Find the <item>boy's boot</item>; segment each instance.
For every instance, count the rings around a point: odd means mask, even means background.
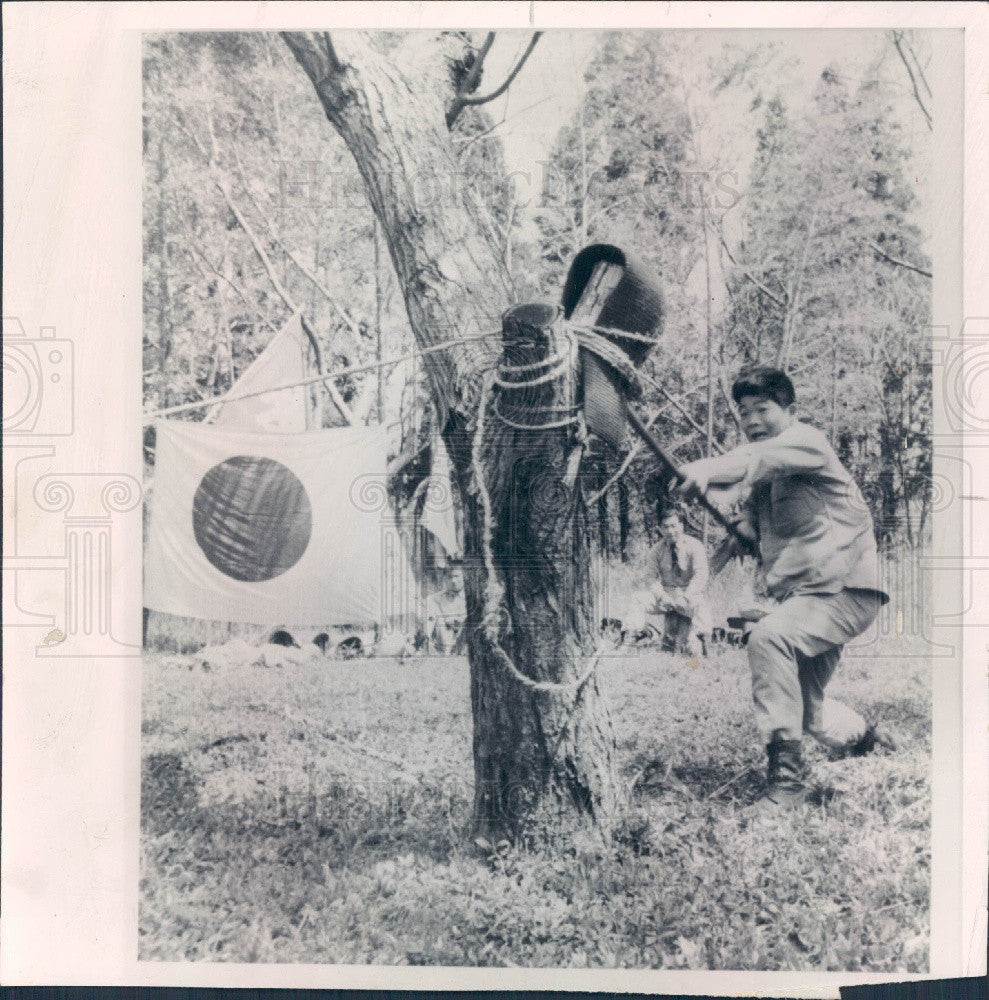
[[[806,802],[807,790],[803,782],[803,766],[801,754],[801,744],[799,740],[784,740],[774,739],[767,747],[768,759],[767,786],[760,800],[760,810],[771,810],[795,808]]]

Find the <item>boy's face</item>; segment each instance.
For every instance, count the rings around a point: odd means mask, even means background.
[[[742,429],[748,441],[752,442],[769,439],[776,436],[791,425],[795,418],[793,404],[785,408],[766,396],[743,396],[739,402],[738,409]]]

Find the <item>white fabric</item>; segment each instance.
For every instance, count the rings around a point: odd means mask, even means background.
[[[199,618],[276,625],[374,624],[380,620],[383,600],[395,604],[395,595],[384,599],[382,593],[406,588],[410,576],[402,547],[394,545],[394,520],[388,508],[385,490],[386,442],[383,428],[342,428],[295,435],[257,433],[176,421],[157,423],[156,465],[145,581],[145,606],[160,611]],[[305,546],[296,562],[273,578],[251,583],[232,578],[211,562],[195,536],[193,505],[204,474],[235,455],[274,460],[291,471],[305,490],[311,509],[311,532],[299,532]],[[235,503],[230,507],[231,546],[251,554],[244,537],[264,537],[266,554],[271,555],[270,537],[280,537],[279,510],[251,513],[241,522]],[[253,523],[272,526],[252,531],[251,517],[267,517]]]
[[[239,401],[223,404],[212,425],[276,433],[299,433],[307,431],[308,387],[298,387],[277,392],[270,392]],[[286,324],[234,384],[230,391],[231,395],[257,391],[302,380],[307,376],[305,357],[305,337],[301,324],[301,318],[297,313]]]
[[[442,440],[437,437],[433,442],[432,451],[433,461],[420,523],[438,539],[449,556],[456,558],[461,555],[461,548],[458,540],[453,502],[450,459]]]

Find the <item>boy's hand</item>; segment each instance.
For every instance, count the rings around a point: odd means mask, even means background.
[[[758,539],[758,534],[750,514],[746,511],[742,511],[731,518],[731,522],[737,533],[751,542],[756,542]]]
[[[758,534],[753,518],[753,514],[747,503],[752,491],[743,483],[739,483],[726,489],[718,506],[726,516],[739,535],[751,542],[757,542]]]
[[[671,609],[681,614],[690,616],[693,612],[692,602],[683,594],[679,593],[670,596],[668,602]]]
[[[650,590],[653,600],[652,606],[655,613],[665,612],[671,605],[671,600],[669,595],[661,584],[656,583]]]
[[[703,459],[688,464],[682,467],[683,481],[673,480],[670,487],[686,499],[695,499],[706,494],[710,479],[710,473]]]

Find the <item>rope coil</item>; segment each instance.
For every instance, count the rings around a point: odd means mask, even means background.
[[[548,357],[524,364],[511,364],[501,361],[488,387],[488,394],[493,386],[505,392],[515,392],[525,389],[530,389],[556,381],[568,375],[574,358],[577,342],[569,330],[564,330],[564,345]],[[504,414],[499,395],[493,405],[494,414],[503,424],[517,430],[546,430],[566,427],[577,423],[580,418],[580,406],[518,406],[518,409],[531,413],[563,413],[567,415],[540,423],[522,422]],[[531,378],[505,378],[506,375],[521,375],[539,371],[545,368],[549,369],[542,374]]]
[[[571,324],[571,329],[583,333],[595,333],[606,337],[610,336],[655,345],[659,343],[659,338],[654,336],[621,329],[594,325]]]
[[[527,408],[528,413],[539,409],[553,412],[576,411],[565,417],[558,419],[536,424],[527,424],[518,422],[505,416],[500,407],[500,400],[496,398],[493,407],[494,413],[503,424],[517,430],[543,430],[556,429],[576,424],[580,419],[579,407],[554,408],[550,407],[542,408]]]
[[[532,692],[559,693],[572,692],[576,698],[593,675],[604,651],[600,643],[592,655],[587,669],[577,680],[566,683],[538,681],[522,673],[501,646],[498,635],[498,627],[503,611],[504,586],[497,580],[492,549],[492,524],[491,501],[483,473],[480,457],[489,399],[497,376],[490,371],[483,382],[471,452],[471,463],[482,511],[482,551],[485,574],[482,630],[495,658],[516,682]]]
[[[635,399],[640,399],[645,392],[640,374],[625,351],[619,346],[608,340],[604,334],[607,328],[573,328],[579,346],[593,354],[619,375],[625,384],[627,395]]]
[[[594,674],[602,656],[603,646],[599,641],[586,670],[575,681],[563,683],[534,680],[521,672],[500,644],[498,629],[503,612],[504,587],[497,579],[493,560],[491,500],[484,477],[480,456],[489,401],[495,388],[510,392],[546,384],[566,375],[576,346],[586,349],[602,360],[624,380],[629,395],[639,399],[643,394],[643,386],[638,373],[625,351],[608,339],[608,335],[655,344],[656,338],[598,326],[578,326],[570,324],[565,331],[566,347],[545,359],[521,365],[499,364],[496,371],[487,372],[482,383],[472,443],[471,462],[482,512],[482,551],[485,574],[482,631],[495,658],[516,682],[530,691],[549,693],[572,693],[576,701],[584,687]],[[566,412],[566,417],[541,423],[523,424],[506,417],[500,409],[500,395],[494,398],[493,413],[503,424],[518,430],[543,430],[568,426],[580,421],[582,408],[578,405],[565,407],[539,406],[528,407],[529,412]],[[512,379],[504,377],[540,371],[545,368],[549,370],[531,379]]]

